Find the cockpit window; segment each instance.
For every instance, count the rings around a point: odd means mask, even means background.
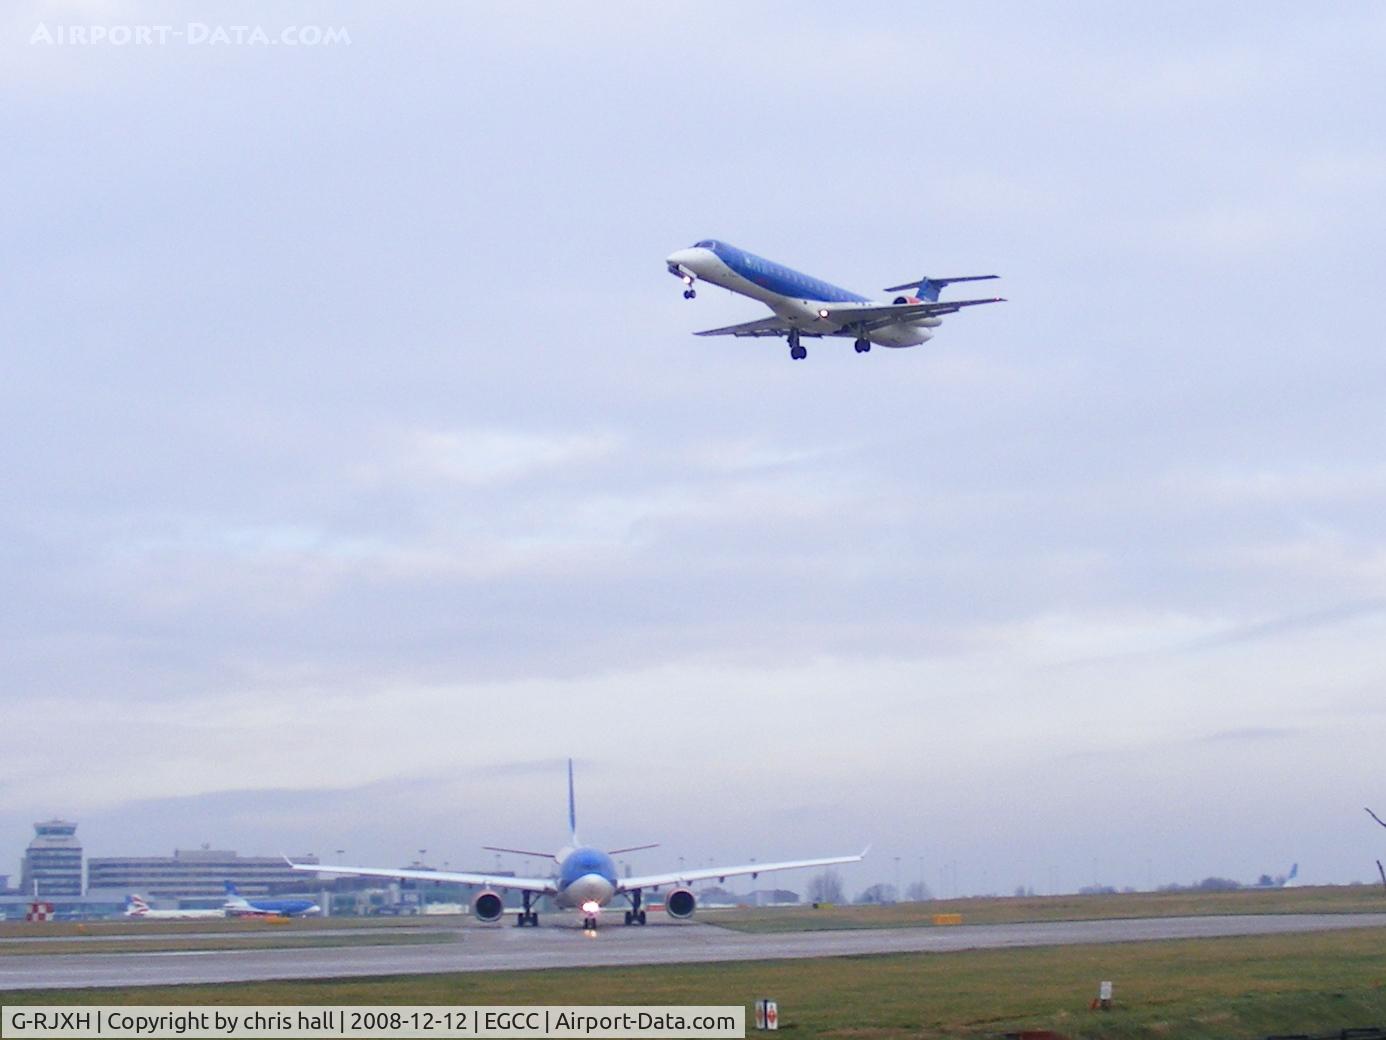
[[[717,242],[714,240],[702,240],[695,243],[694,248],[700,248],[715,249]]]

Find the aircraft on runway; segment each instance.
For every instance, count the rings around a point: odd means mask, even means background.
[[[787,337],[792,359],[801,360],[808,354],[800,339],[807,337],[841,337],[854,339],[857,353],[867,353],[873,344],[895,348],[915,346],[930,340],[943,315],[971,306],[1005,301],[999,297],[944,302],[938,299],[941,290],[950,283],[995,279],[996,274],[922,279],[886,288],[884,292],[911,291],[890,301],[873,300],[760,257],[718,240],[708,239],[672,253],[665,261],[668,271],[685,282],[684,299],[696,297],[695,281],[702,280],[763,303],[775,313],[771,317],[695,333],[700,336],[726,335]]]
[[[226,918],[226,912],[222,909],[153,909],[139,894],[132,894],[128,897],[125,916],[134,918],[150,920],[174,920]]]
[[[624,878],[619,877],[612,855],[656,847],[650,844],[606,851],[581,844],[576,831],[572,759],[568,760],[569,844],[555,854],[484,846],[489,850],[554,860],[557,874],[548,878],[524,878],[505,875],[413,869],[359,867],[288,863],[293,869],[321,873],[480,885],[484,889],[473,899],[473,911],[478,920],[492,924],[503,916],[504,906],[499,890],[519,890],[523,903],[515,924],[538,926],[538,913],[531,908],[535,897],[550,896],[560,908],[581,910],[586,929],[596,929],[600,911],[617,895],[625,896],[630,908],[625,911],[624,924],[644,925],[643,892],[647,889],[657,892],[662,886],[672,887],[664,900],[666,912],[675,919],[689,919],[696,909],[696,898],[689,885],[695,881],[749,875],[799,868],[817,867],[861,861],[868,850],[855,855],[781,862],[702,868]]]
[[[235,917],[276,917],[280,918],[309,916],[321,913],[321,908],[309,898],[259,898],[249,899],[240,895],[232,881],[225,882],[226,900],[224,907],[225,915]]]

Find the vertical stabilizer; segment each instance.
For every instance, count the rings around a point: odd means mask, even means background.
[[[575,847],[579,844],[576,830],[574,784],[573,773],[573,760],[569,757],[568,764],[568,802],[571,846]]]

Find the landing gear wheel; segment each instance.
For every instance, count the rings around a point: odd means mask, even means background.
[[[584,930],[595,930],[597,925],[596,918],[590,916],[584,919]]]
[[[523,903],[523,907],[517,916],[516,923],[516,927],[522,927],[527,924],[536,927],[538,926],[537,912],[531,911],[530,907],[531,903],[532,893],[527,891],[522,893]]]
[[[628,926],[632,925],[634,917],[633,911],[627,910],[624,915],[624,924]]]
[[[683,297],[687,300],[695,299],[696,295],[696,291],[690,288],[691,289],[686,289],[683,293]]]
[[[642,926],[646,925],[646,913],[644,910],[640,910],[636,916],[638,920],[638,924]]]
[[[861,353],[869,352],[871,348],[870,342],[864,338],[858,338],[854,345],[856,352]]]
[[[805,347],[797,345],[791,347],[791,358],[795,360],[801,360],[807,357],[807,351]]]

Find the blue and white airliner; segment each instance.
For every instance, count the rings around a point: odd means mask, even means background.
[[[572,760],[568,760],[569,844],[554,854],[485,846],[486,850],[554,860],[555,874],[546,878],[525,878],[506,875],[421,869],[360,867],[291,863],[293,869],[320,873],[467,884],[483,887],[473,900],[473,913],[481,922],[494,923],[503,918],[504,906],[500,891],[517,890],[524,904],[517,913],[516,926],[539,926],[538,914],[532,905],[539,897],[550,896],[559,908],[579,910],[584,929],[596,929],[601,909],[617,896],[623,896],[630,907],[624,912],[624,925],[646,925],[643,892],[670,888],[663,901],[667,915],[682,921],[693,916],[697,900],[689,885],[694,882],[793,869],[821,867],[860,861],[868,850],[854,855],[720,867],[708,867],[632,877],[619,878],[613,855],[658,847],[646,845],[607,850],[581,844],[576,831]]]
[[[805,359],[807,351],[800,341],[805,337],[851,337],[858,353],[867,353],[873,344],[894,348],[917,346],[932,338],[932,330],[941,324],[941,317],[966,307],[1005,301],[999,297],[940,302],[940,290],[952,283],[995,279],[998,275],[980,275],[939,278],[925,278],[886,288],[884,292],[910,291],[889,301],[873,300],[753,254],[722,241],[707,238],[672,254],[665,261],[668,271],[685,282],[684,299],[696,297],[695,283],[701,280],[761,302],[775,312],[768,318],[695,333],[701,336],[787,337],[792,359]]]
[[[248,898],[240,894],[232,882],[226,881],[224,885],[226,897],[223,910],[225,916],[236,917],[253,917],[282,918],[320,915],[321,909],[313,900],[304,898]]]

